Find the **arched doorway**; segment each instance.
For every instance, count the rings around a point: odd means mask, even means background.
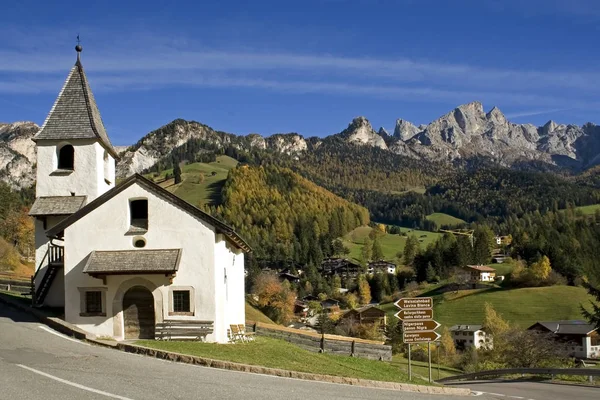
[[[142,286],[134,286],[127,291],[123,297],[123,311],[125,339],[154,339],[155,327],[154,299],[152,293],[146,288]]]

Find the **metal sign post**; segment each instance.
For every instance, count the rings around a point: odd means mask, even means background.
[[[431,348],[430,346],[431,342],[429,342],[427,343],[428,347],[428,352],[429,370],[429,381],[431,384],[432,380],[432,372],[431,355]]]
[[[408,369],[409,381],[412,380],[411,347],[412,343],[428,343],[429,382],[432,382],[431,348],[430,343],[439,339],[440,335],[435,330],[441,325],[433,319],[433,299],[430,297],[423,298],[403,298],[394,303],[400,310],[394,316],[402,321],[403,333],[403,342],[408,345]],[[439,348],[438,350],[438,359],[439,357]]]
[[[408,344],[408,369],[409,381],[413,380],[412,379],[411,361],[411,344]]]

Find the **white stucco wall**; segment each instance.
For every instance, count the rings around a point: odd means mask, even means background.
[[[157,322],[169,314],[169,287],[194,287],[194,317],[169,316],[170,319],[185,319],[210,320],[215,322],[215,333],[207,337],[208,341],[227,342],[224,318],[227,318],[224,281],[224,265],[232,262],[232,252],[226,249],[224,241],[217,243],[214,228],[175,206],[134,184],[66,229],[65,234],[65,319],[94,334],[122,339],[122,315],[116,315],[116,322],[120,321],[121,327],[112,320],[116,310],[112,302],[121,285],[127,285],[128,280],[143,278],[154,284],[155,310]],[[94,250],[138,250],[133,245],[133,238],[143,236],[147,243],[145,249],[183,249],[178,271],[172,283],[163,275],[148,275],[140,276],[130,275],[108,276],[105,286],[101,279],[96,279],[82,273],[88,255]],[[105,287],[107,317],[80,317],[80,287]],[[148,232],[142,235],[133,236],[125,234],[129,229],[129,202],[131,198],[147,198],[149,211]],[[239,295],[243,301],[243,256],[238,255],[235,270],[239,272],[242,283],[233,282],[234,287],[242,289]],[[162,307],[157,301],[162,298]]]
[[[494,273],[486,272],[481,272],[480,275],[480,280],[485,282],[489,281],[493,281],[494,280],[492,274]]]
[[[223,235],[217,235],[217,242],[215,248],[215,275],[217,302],[217,309],[226,317],[221,319],[221,323],[216,332],[219,337],[227,337],[227,332],[230,324],[245,324],[245,293],[244,256],[242,252],[227,242]]]
[[[96,140],[81,140],[65,141],[38,141],[37,146],[37,169],[36,196],[68,196],[72,194],[88,196],[88,203],[114,186],[114,160],[109,154],[109,162],[113,165],[108,169],[112,171],[113,178],[111,184],[106,184],[104,180],[104,149]],[[68,175],[51,175],[58,168],[58,149],[66,144],[71,144],[74,148],[74,171]]]

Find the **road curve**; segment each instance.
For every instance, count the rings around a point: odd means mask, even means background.
[[[158,399],[257,399],[264,400],[287,399],[384,399],[428,400],[449,398],[456,399],[462,398],[455,396],[431,395],[298,380],[208,368],[159,360],[86,344],[60,335],[37,322],[27,315],[0,304],[0,399],[22,400],[118,399],[125,400]]]
[[[600,399],[600,388],[546,382],[537,382],[501,380],[489,380],[479,381],[474,381],[451,383],[452,386],[461,387],[466,387],[477,393],[482,393],[483,397],[498,399],[515,399],[538,400],[596,400]]]

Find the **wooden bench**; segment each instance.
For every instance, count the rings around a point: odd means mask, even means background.
[[[207,335],[213,333],[213,329],[214,321],[186,320],[164,320],[163,322],[156,324],[155,331],[155,340],[202,340],[204,341]]]
[[[231,323],[229,333],[231,342],[235,342],[239,341],[244,342],[255,340],[254,339],[255,332],[246,332],[246,328],[244,324],[235,325]]]

